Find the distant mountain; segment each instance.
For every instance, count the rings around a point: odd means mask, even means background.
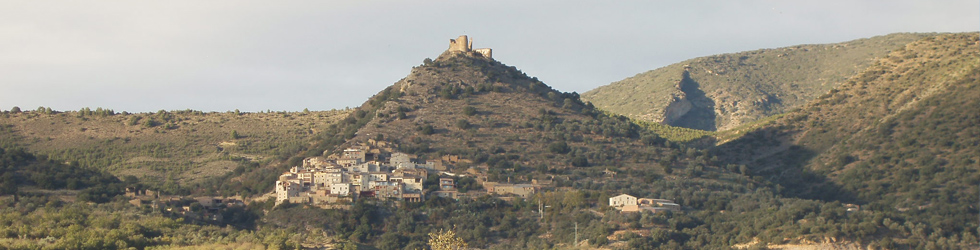
[[[980,183],[980,78],[980,33],[964,33],[935,36],[911,43],[878,60],[874,64],[829,93],[738,139],[715,148],[719,157],[724,161],[750,166],[750,171],[784,187],[784,195],[859,203],[872,210],[885,212],[913,224],[921,224],[937,235],[904,231],[896,225],[886,225],[891,229],[881,232],[884,237],[908,238],[895,243],[915,246],[919,243],[963,236],[977,228],[978,183]]]
[[[768,49],[696,58],[646,72],[593,90],[582,94],[582,98],[605,110],[637,119],[677,126],[711,131],[728,129],[766,117],[782,113],[798,107],[834,88],[851,76],[869,66],[878,58],[909,43],[935,34],[898,33],[834,44],[802,45],[773,49]]]

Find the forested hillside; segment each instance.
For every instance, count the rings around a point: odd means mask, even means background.
[[[765,127],[719,147],[717,151],[722,160],[750,166],[750,171],[782,186],[784,195],[863,204],[863,209],[883,214],[887,221],[882,223],[889,229],[878,232],[889,244],[913,248],[932,246],[943,248],[959,248],[958,239],[976,239],[978,191],[975,184],[980,183],[980,155],[977,150],[980,145],[980,101],[980,51],[977,32],[936,36],[912,43],[882,59],[843,85],[802,108],[791,112]]]
[[[766,117],[783,113],[801,106],[837,86],[848,78],[869,66],[878,58],[882,57],[908,43],[934,34],[921,34],[900,33],[834,44],[802,45],[772,49],[766,49],[696,58],[639,74],[635,76],[597,88],[582,95],[584,99],[605,110],[637,119],[683,127],[710,131],[725,130]]]

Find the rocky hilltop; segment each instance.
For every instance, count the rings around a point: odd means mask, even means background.
[[[505,181],[507,176],[527,180],[528,176],[542,178],[549,169],[553,171],[575,167],[632,167],[650,169],[649,165],[638,166],[632,158],[654,161],[678,153],[676,148],[663,147],[665,140],[652,132],[646,131],[622,117],[609,116],[582,102],[577,94],[560,92],[512,66],[505,65],[489,57],[489,49],[471,50],[454,42],[451,48],[434,60],[426,59],[423,64],[413,68],[410,74],[379,93],[363,104],[346,122],[358,128],[348,130],[343,146],[325,149],[332,150],[380,139],[396,142],[402,151],[418,155],[426,159],[437,159],[449,155],[466,161],[452,163],[465,170],[469,167],[482,166],[483,171],[490,170]],[[454,41],[465,41],[463,37]]]
[[[584,93],[581,97],[602,109],[633,118],[676,126],[712,131],[729,129],[761,118],[783,113],[800,106],[832,89],[870,65],[878,58],[909,43],[936,34],[920,34],[900,33],[834,44],[802,45],[773,49],[768,49],[696,58],[646,72]]]

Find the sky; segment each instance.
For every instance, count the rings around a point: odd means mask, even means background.
[[[516,1],[506,0],[484,1],[292,1],[211,0],[207,1],[150,1],[110,0],[90,1],[0,0],[0,111],[16,106],[29,110],[42,106],[62,111],[101,107],[121,112],[154,112],[158,110],[247,111],[288,111],[341,109],[361,105],[366,99],[409,74],[412,67],[447,50],[449,39],[465,34],[474,40],[474,48],[492,47],[494,59],[516,67],[561,91],[581,93],[640,73],[688,59],[717,54],[804,44],[833,43],[899,32],[968,32],[980,30],[980,0],[898,0],[885,2],[865,0],[796,1],[774,0],[709,1]]]

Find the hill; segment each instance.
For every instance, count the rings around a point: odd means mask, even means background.
[[[633,118],[676,126],[710,131],[731,129],[740,125],[797,108],[837,86],[848,78],[869,66],[878,58],[913,41],[936,34],[921,34],[900,33],[834,44],[802,45],[773,49],[766,49],[696,58],[646,72],[584,93],[581,97],[602,109]]]
[[[250,162],[265,164],[274,161],[282,161],[308,146],[315,135],[340,119],[348,111],[241,113],[237,112],[209,113],[191,110],[132,114],[100,109],[93,110],[86,108],[79,111],[58,112],[47,109],[19,112],[6,112],[0,115],[0,146],[23,148],[30,152],[45,155],[54,161],[64,162],[86,168],[109,172],[117,176],[133,175],[153,186],[174,193],[185,192],[180,186],[193,186],[209,179],[242,170]]]
[[[473,162],[457,164],[460,170],[489,163],[491,171],[510,170],[516,173],[496,173],[505,181],[507,176],[526,180],[527,174],[536,172],[540,174],[583,167],[598,166],[616,169],[631,167],[634,158],[652,158],[655,162],[665,155],[678,154],[676,149],[663,147],[664,140],[655,134],[646,131],[625,119],[606,115],[580,101],[577,95],[558,91],[512,67],[482,56],[448,53],[431,62],[413,69],[412,73],[375,97],[392,96],[385,102],[370,101],[353,114],[377,117],[361,127],[345,145],[364,143],[369,139],[386,138],[400,145],[402,151],[419,155],[423,159],[438,159],[445,155],[459,156]],[[638,139],[647,138],[646,145]],[[376,109],[366,111],[366,106]]]
[[[941,249],[976,248],[975,213],[977,172],[977,90],[978,66],[977,33],[939,36],[913,43],[879,61],[825,96],[795,111],[742,125],[739,131],[722,136],[738,138],[707,151],[664,139],[693,140],[707,132],[653,124],[601,111],[571,93],[561,93],[514,67],[492,60],[490,50],[459,50],[455,40],[449,51],[412,69],[411,73],[354,109],[340,113],[205,113],[192,111],[121,114],[106,110],[6,112],[0,115],[0,163],[17,162],[15,171],[3,164],[2,180],[37,174],[35,170],[75,173],[88,179],[81,187],[97,181],[105,170],[124,176],[136,170],[150,172],[141,179],[122,177],[126,185],[141,181],[195,195],[241,194],[252,202],[224,218],[243,217],[249,225],[238,228],[209,221],[187,219],[148,204],[133,207],[125,196],[112,197],[105,203],[67,202],[41,192],[22,198],[0,195],[0,229],[0,247],[23,248],[114,249],[153,247],[300,248],[344,245],[345,250],[368,244],[378,249],[425,249],[431,232],[451,230],[471,247],[493,249],[729,249],[733,246],[754,247],[797,245],[899,249]],[[416,161],[439,161],[448,168],[445,175],[428,174],[426,186],[451,178],[471,192],[459,200],[428,194],[422,203],[362,197],[349,203],[351,209],[323,209],[311,205],[249,199],[271,190],[280,173],[309,157],[331,155],[352,145],[380,143],[413,155]],[[627,213],[609,205],[609,198],[621,194],[673,200],[680,208],[672,211]],[[536,194],[525,197],[485,195],[481,182],[536,183]],[[207,160],[236,163],[234,170],[204,166],[215,174],[193,174]],[[155,157],[167,162],[155,168],[129,162],[138,157]],[[51,151],[55,157],[33,156],[27,151]],[[383,160],[388,155],[371,153],[374,160]],[[24,185],[44,185],[21,180]]]
[[[576,94],[559,92],[512,66],[505,65],[479,53],[449,51],[432,60],[427,59],[407,76],[368,100],[331,130],[337,134],[323,140],[303,156],[330,155],[352,145],[370,144],[372,140],[391,142],[399,151],[412,154],[421,162],[428,160],[442,161],[451,173],[481,182],[522,183],[551,183],[541,195],[507,202],[489,196],[456,201],[430,196],[424,204],[404,205],[395,211],[377,207],[371,218],[359,220],[364,211],[324,215],[328,230],[342,238],[354,237],[382,247],[397,238],[402,245],[424,244],[425,232],[440,229],[452,229],[475,247],[518,248],[549,248],[574,239],[573,223],[582,224],[583,238],[593,239],[596,246],[607,244],[618,223],[627,223],[628,217],[615,217],[616,223],[602,223],[609,197],[625,193],[646,197],[668,197],[691,209],[724,210],[724,200],[754,189],[759,183],[721,167],[702,151],[670,142],[623,117],[604,113],[581,101]],[[666,226],[667,221],[694,220],[686,214],[675,219],[646,223],[646,228]],[[390,230],[396,225],[408,222],[415,224],[415,230]],[[531,204],[551,203],[543,216]],[[380,240],[369,240],[362,235],[381,235]],[[678,241],[692,236],[678,232]],[[289,224],[270,217],[270,223]],[[299,209],[288,213],[314,213]],[[695,244],[719,244],[714,241]],[[283,220],[292,216],[277,215]]]
[[[330,130],[333,136],[326,136],[301,156],[331,155],[349,146],[384,141],[397,145],[398,151],[412,153],[421,161],[430,160],[443,161],[459,182],[475,176],[476,181],[529,183],[535,180],[554,181],[533,196],[527,198],[478,196],[456,200],[430,196],[424,203],[400,203],[396,209],[383,202],[361,199],[351,211],[327,211],[298,207],[273,210],[263,221],[270,225],[286,226],[301,223],[290,218],[309,218],[302,225],[321,228],[331,235],[387,249],[425,245],[426,233],[450,228],[472,247],[499,249],[552,248],[570,247],[577,235],[571,228],[579,227],[580,241],[575,245],[635,249],[726,249],[735,244],[835,243],[878,246],[876,233],[884,226],[876,219],[881,215],[871,211],[851,214],[843,203],[781,196],[782,187],[750,173],[753,166],[726,164],[710,153],[665,140],[654,130],[667,131],[671,128],[653,128],[649,130],[626,117],[605,113],[581,101],[576,95],[557,91],[518,70],[478,53],[447,52],[414,68],[409,75],[370,99]],[[621,213],[608,205],[608,198],[624,193],[644,197],[672,199],[685,209],[669,213]]]
[[[912,43],[891,53],[832,91],[762,127],[716,149],[720,158],[724,161],[750,166],[750,171],[784,187],[784,195],[859,203],[867,209],[886,214],[888,230],[879,233],[882,237],[896,239],[888,244],[915,248],[949,240],[975,237],[978,195],[976,183],[980,182],[977,148],[980,144],[980,101],[980,49],[978,32],[931,37]],[[956,244],[938,248],[960,248]]]

